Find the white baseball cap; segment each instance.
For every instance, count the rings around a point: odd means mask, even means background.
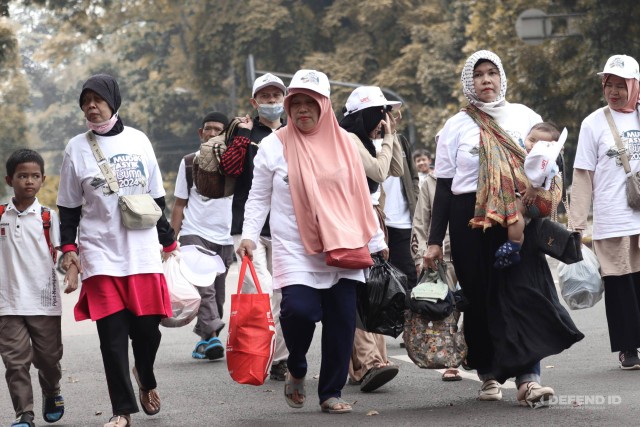
[[[403,104],[398,101],[388,101],[379,87],[375,86],[362,86],[355,89],[350,95],[345,104],[346,112],[343,114],[346,116],[352,113],[371,107],[375,107],[389,105],[393,110],[398,108]]]
[[[311,90],[320,94],[320,95],[330,98],[330,86],[328,77],[322,72],[315,70],[304,69],[296,71],[288,87],[288,91],[295,88]]]
[[[538,141],[527,155],[524,164],[525,174],[534,188],[543,188],[549,190],[553,176],[557,173],[556,161],[562,149],[567,138],[568,133],[565,127],[557,141]]]
[[[608,59],[603,71],[596,74],[600,76],[607,74],[612,74],[626,79],[629,78],[634,78],[640,81],[640,71],[638,63],[633,57],[626,55],[613,55]]]
[[[286,93],[286,88],[282,80],[278,77],[270,73],[267,73],[260,77],[256,78],[253,85],[252,97],[255,97],[255,94],[260,90],[268,86],[274,86],[282,90],[285,95]]]
[[[192,285],[200,287],[207,287],[212,285],[217,275],[223,273],[226,269],[223,261],[220,256],[214,252],[200,246],[194,245],[189,245],[180,247],[180,272]]]

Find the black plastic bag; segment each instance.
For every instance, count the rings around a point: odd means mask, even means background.
[[[360,322],[358,327],[366,331],[391,336],[396,338],[403,332],[404,324],[404,314],[407,279],[405,274],[379,256],[373,256],[374,264],[371,268],[367,282],[359,285],[357,289],[357,311]]]
[[[436,302],[424,300],[418,300],[411,298],[411,292],[406,294],[406,305],[414,313],[419,314],[432,321],[437,321],[445,319],[452,314],[456,306],[454,295],[448,282],[446,271],[447,264],[443,262],[439,262],[437,271],[429,269],[424,269],[418,281],[418,285],[428,282],[435,282],[439,280],[447,284],[449,288],[444,299],[438,299]],[[461,297],[458,299],[462,309],[464,309],[464,304]],[[459,297],[463,295],[462,292]]]

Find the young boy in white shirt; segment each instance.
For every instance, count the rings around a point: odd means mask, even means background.
[[[6,183],[14,189],[14,196],[10,203],[0,206],[0,295],[0,351],[6,370],[6,380],[16,415],[12,427],[34,427],[33,392],[29,370],[32,362],[38,370],[38,376],[42,392],[42,415],[45,421],[51,423],[60,420],[64,413],[64,400],[60,392],[61,367],[60,362],[63,352],[61,333],[61,299],[55,267],[56,248],[59,244],[59,222],[56,212],[40,205],[36,196],[45,179],[43,158],[34,150],[21,149],[11,154],[6,164]]]

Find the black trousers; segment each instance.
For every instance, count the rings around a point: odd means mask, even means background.
[[[410,250],[411,229],[402,229],[390,227],[387,227],[388,233],[389,261],[390,263],[404,273],[407,277],[408,288],[410,289],[416,286],[417,278],[416,268]]]
[[[289,371],[294,378],[304,378],[307,373],[307,362],[306,355],[310,347],[317,322],[322,322],[321,355],[320,375],[318,381],[318,394],[320,403],[332,397],[340,397],[348,372],[355,331],[356,303],[356,281],[346,279],[342,279],[329,289],[317,289],[302,285],[290,285],[282,288],[282,296],[280,320],[284,337],[289,354],[287,363]]]
[[[156,315],[144,316],[137,316],[125,309],[97,321],[97,327],[109,394],[114,415],[124,415],[139,412],[136,397],[133,389],[129,370],[128,347],[128,339],[131,338],[136,369],[143,388],[147,390],[154,389],[157,385],[153,370],[155,359],[161,340],[161,334],[159,328],[160,316]]]
[[[605,290],[605,304],[611,348],[611,352],[635,350],[640,347],[640,272],[619,276],[608,276],[604,277]]]

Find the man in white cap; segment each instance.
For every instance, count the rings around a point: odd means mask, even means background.
[[[196,153],[187,154],[181,161],[176,179],[174,194],[175,198],[171,219],[171,224],[182,246],[195,245],[203,247],[216,253],[222,258],[225,268],[224,273],[218,275],[210,286],[197,287],[201,297],[201,301],[197,316],[197,321],[193,330],[200,338],[192,352],[192,358],[214,360],[224,357],[224,345],[217,336],[225,325],[222,320],[225,297],[225,282],[229,266],[233,261],[233,241],[230,234],[232,197],[225,197],[218,199],[210,199],[201,195],[193,183],[192,172],[193,163]],[[201,142],[205,142],[223,132],[228,125],[228,119],[225,114],[218,112],[209,112],[202,120],[198,133]]]
[[[236,250],[240,244],[246,203],[252,183],[254,162],[261,140],[285,124],[281,118],[284,111],[284,97],[286,88],[282,80],[269,72],[254,81],[250,103],[258,113],[253,119],[248,115],[240,119],[237,133],[221,158],[221,167],[225,174],[236,178],[232,208],[232,219],[231,232]],[[272,291],[272,276],[271,259],[272,255],[269,219],[267,219],[261,233],[257,247],[253,253],[253,262],[262,291],[271,293],[272,312],[276,330],[276,347],[269,378],[284,382],[287,369],[286,363],[288,352],[282,334],[279,317],[280,311],[281,291]],[[251,276],[246,274],[243,289],[256,289]]]

